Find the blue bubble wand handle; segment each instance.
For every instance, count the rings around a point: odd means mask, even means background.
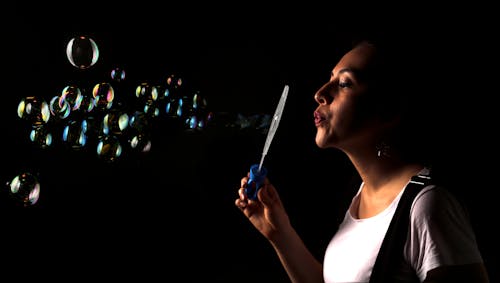
[[[269,128],[263,150],[261,159],[259,164],[255,164],[250,167],[250,174],[248,183],[245,192],[248,197],[253,200],[257,199],[257,193],[260,188],[263,184],[264,179],[267,174],[267,169],[263,165],[264,160],[267,154],[272,141],[279,124],[284,108],[287,97],[288,96],[289,86],[285,85],[277,107],[273,116],[271,124]]]

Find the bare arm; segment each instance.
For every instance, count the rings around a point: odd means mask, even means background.
[[[282,234],[283,236],[271,243],[277,254],[291,281],[295,283],[304,282],[324,282],[323,275],[322,264],[312,255],[294,229],[290,227],[290,230]]]
[[[241,181],[241,187],[239,190],[239,198],[235,200],[235,205],[239,208],[261,234],[265,236],[272,245],[291,281],[295,283],[318,283],[323,282],[322,264],[312,255],[303,242],[290,223],[289,219],[277,192],[272,184],[266,179],[263,186],[258,193],[258,200],[249,200],[243,191],[249,178],[245,177]]]

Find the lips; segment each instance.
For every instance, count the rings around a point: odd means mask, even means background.
[[[314,122],[316,126],[319,126],[322,122],[326,120],[327,119],[318,112],[316,110],[314,113]]]

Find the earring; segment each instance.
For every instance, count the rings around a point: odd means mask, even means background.
[[[378,143],[377,142],[376,149],[378,158],[379,157],[388,157],[392,156],[390,154],[391,147],[386,142],[382,141]]]

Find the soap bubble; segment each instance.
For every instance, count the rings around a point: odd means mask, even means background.
[[[68,43],[66,50],[66,54],[69,61],[72,65],[80,69],[87,69],[93,66],[97,61],[99,57],[99,51],[97,45],[94,40],[88,37],[84,36],[80,36],[72,38]]]
[[[34,125],[41,125],[47,123],[50,117],[50,109],[49,105],[45,100],[35,96],[29,96],[24,98],[19,102],[17,110],[18,117],[29,122]]]
[[[101,137],[98,143],[97,148],[97,153],[98,157],[107,162],[113,162],[118,159],[121,155],[122,151],[122,147],[120,142],[118,138],[115,136],[110,135],[106,135]]]
[[[49,106],[50,112],[52,116],[59,120],[63,120],[69,116],[71,112],[70,104],[66,101],[61,101],[62,98],[58,96],[54,96],[50,101]]]
[[[113,69],[112,70],[110,74],[113,81],[120,82],[124,80],[126,76],[125,70],[122,69],[118,67],[117,67]]]
[[[79,109],[82,103],[83,97],[82,93],[80,88],[74,85],[66,85],[68,86],[64,87],[61,93],[59,102],[60,104],[61,109],[62,108],[64,103],[68,103],[72,111],[73,110]]]
[[[103,110],[110,109],[112,106],[115,94],[114,89],[111,85],[110,83],[102,82],[104,83],[99,83],[94,86],[92,91],[92,95],[95,101],[94,103],[97,108],[101,110]]]
[[[27,172],[24,172],[14,177],[10,182],[7,182],[7,186],[10,194],[16,203],[21,205],[25,207],[34,205],[39,200],[40,190],[40,185],[39,181],[37,177],[31,173]]]
[[[128,127],[129,123],[129,115],[121,110],[115,109],[111,109],[109,112],[104,115],[103,122],[103,133],[107,135],[111,134],[118,135],[119,135]]]
[[[33,126],[29,136],[31,141],[37,146],[42,149],[50,147],[52,144],[52,134],[46,126],[41,125],[39,126]]]
[[[128,142],[131,148],[136,151],[139,152],[145,153],[150,151],[151,149],[151,141],[147,135],[142,134],[138,134],[131,137]]]
[[[67,123],[63,129],[62,139],[64,143],[73,149],[79,149],[83,148],[86,144],[87,140],[87,120],[78,121],[72,120]]]

